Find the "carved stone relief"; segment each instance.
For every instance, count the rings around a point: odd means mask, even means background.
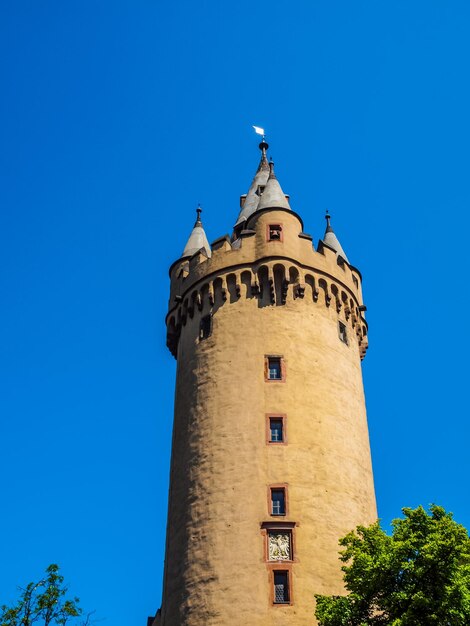
[[[290,533],[282,532],[270,532],[268,538],[268,552],[270,561],[291,560],[291,537]]]

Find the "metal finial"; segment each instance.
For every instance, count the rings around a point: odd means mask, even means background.
[[[197,216],[196,224],[201,223],[201,217],[202,209],[200,204],[199,202],[196,210]]]
[[[328,209],[326,209],[325,216],[325,218],[327,222],[327,226],[326,230],[327,232],[332,230],[330,223],[331,217],[331,216],[329,213]]]
[[[269,165],[269,179],[275,179],[276,177],[274,170],[274,162],[272,158],[270,158]]]
[[[263,157],[267,158],[266,157],[266,153],[269,147],[268,143],[265,140],[264,135],[262,141],[259,145],[259,149],[262,151]]]

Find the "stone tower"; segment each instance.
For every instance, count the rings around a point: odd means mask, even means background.
[[[342,593],[342,577],[338,555],[338,539],[359,524],[368,524],[377,519],[361,367],[367,346],[367,326],[364,316],[360,273],[349,261],[328,220],[325,235],[314,250],[311,236],[304,232],[302,218],[293,211],[266,156],[267,144],[262,140],[260,164],[248,193],[241,197],[241,209],[232,237],[222,236],[209,246],[199,214],[182,256],[170,268],[171,286],[167,324],[167,345],[177,360],[177,371],[163,602],[154,624],[164,626],[310,626],[314,624],[314,593]]]

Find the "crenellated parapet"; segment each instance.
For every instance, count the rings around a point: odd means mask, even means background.
[[[337,319],[349,327],[347,336],[356,338],[362,359],[367,349],[367,324],[364,317],[360,273],[326,244],[320,243],[316,251],[310,237],[304,233],[301,219],[290,210],[276,209],[255,214],[237,239],[231,241],[227,235],[213,242],[210,258],[203,249],[188,259],[183,259],[175,263],[170,270],[171,290],[167,320],[167,345],[176,358],[179,336],[188,321],[196,317],[199,321],[209,315],[214,316],[221,307],[236,306],[241,299],[256,299],[258,307],[301,305],[307,303],[328,308],[336,314]],[[269,240],[269,230],[273,226],[280,228],[279,240]]]
[[[254,265],[245,265],[226,268],[226,271],[200,280],[187,288],[182,294],[177,296],[167,315],[167,345],[176,358],[179,337],[183,327],[194,317],[199,325],[202,319],[208,315],[213,316],[224,306],[234,306],[242,299],[256,299],[259,307],[301,305],[305,303],[326,307],[336,312],[337,319],[350,327],[347,337],[355,336],[358,342],[361,358],[364,358],[368,346],[367,331],[367,323],[363,316],[363,306],[355,295],[345,284],[326,274],[318,272],[315,268],[301,266],[288,259],[263,259]]]

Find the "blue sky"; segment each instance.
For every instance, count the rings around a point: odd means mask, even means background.
[[[316,243],[323,233],[325,207],[333,214],[333,225],[350,259],[362,272],[371,338],[364,371],[379,514],[387,524],[403,507],[436,502],[453,511],[457,520],[470,527],[468,452],[468,273],[470,103],[468,35],[470,8],[466,1],[322,2],[240,2],[73,1],[0,3],[1,84],[0,215],[0,366],[1,516],[0,603],[14,599],[17,585],[38,577],[50,562],[58,562],[81,603],[113,626],[141,625],[160,605],[166,513],[175,362],[166,349],[164,319],[168,295],[168,266],[180,255],[200,201],[209,241],[230,231],[238,213],[238,196],[247,191],[259,158],[251,123],[266,127],[278,178]]]

